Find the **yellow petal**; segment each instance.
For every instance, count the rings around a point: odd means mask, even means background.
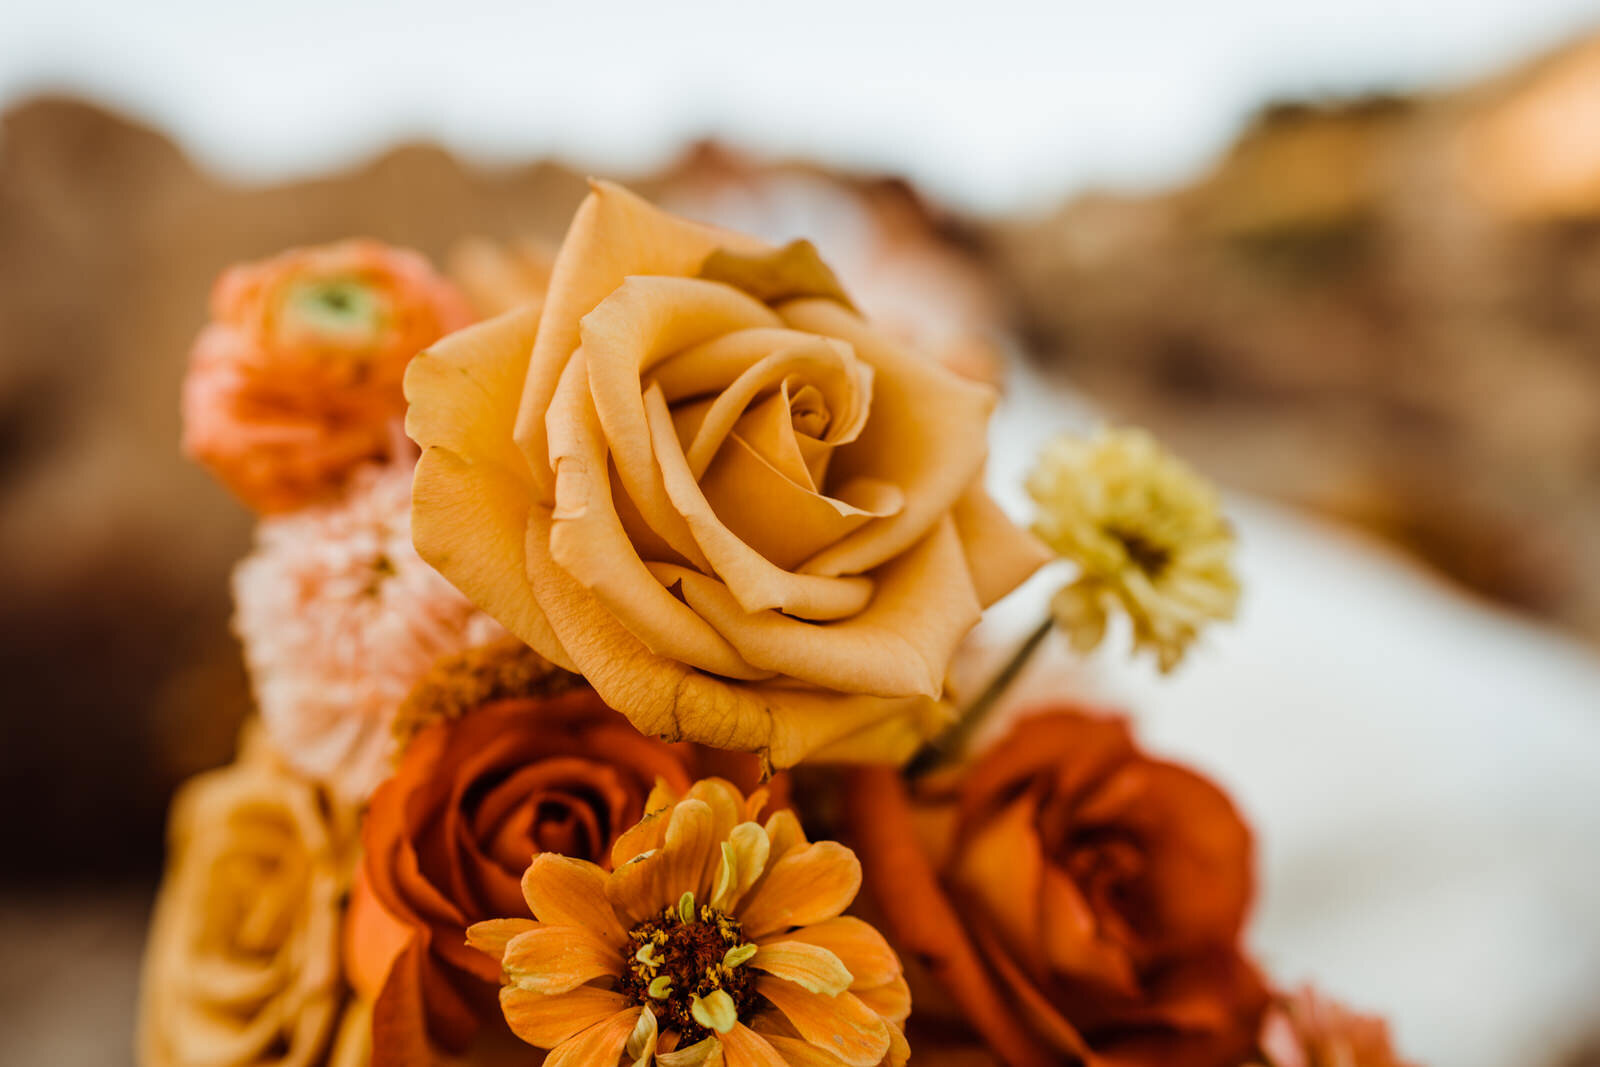
[[[626,941],[626,933],[606,900],[607,873],[596,864],[552,853],[541,853],[533,859],[521,882],[524,897],[534,915],[543,923],[587,929],[611,946],[619,946]]]
[[[617,948],[586,929],[573,926],[554,926],[541,924],[514,937],[507,945],[502,964],[506,976],[512,984],[529,991],[550,994],[564,993],[594,979],[607,976],[618,977],[622,974],[621,952]]]
[[[726,912],[733,910],[739,902],[765,871],[770,852],[770,840],[766,831],[756,822],[744,822],[734,827],[723,846],[723,857],[710,901],[711,906]]]
[[[815,1045],[829,1050],[849,1067],[876,1067],[888,1051],[891,1043],[888,1024],[852,994],[847,992],[832,996],[811,993],[791,983],[768,977],[757,979],[756,989],[782,1012],[801,1037]]]
[[[641,1008],[633,1007],[596,1024],[552,1049],[544,1061],[544,1067],[611,1067],[616,1064],[633,1032],[641,1013]]]
[[[551,996],[530,992],[511,985],[500,989],[499,998],[502,1012],[513,1033],[526,1042],[539,1048],[552,1049],[593,1026],[628,1012],[628,1006],[622,994],[592,986],[581,986],[569,992]],[[632,1028],[633,1020],[630,1014],[628,1030]],[[622,1041],[629,1031],[624,1030]]]
[[[900,961],[881,933],[865,922],[852,916],[840,916],[774,936],[785,941],[802,943],[826,949],[836,956],[853,977],[852,989],[874,987],[898,979],[902,972]]]
[[[841,1067],[841,1061],[837,1056],[802,1038],[769,1033],[759,1034],[776,1052],[781,1062],[789,1067]]]
[[[483,921],[469,926],[466,932],[467,944],[499,961],[504,957],[506,944],[513,938],[538,926],[535,920],[523,918],[502,918]]]
[[[780,1054],[767,1038],[739,1023],[720,1037],[724,1060],[728,1067],[790,1067],[791,1062]],[[833,1067],[837,1067],[839,1061],[835,1060]]]
[[[745,254],[759,254],[768,248],[759,241],[674,217],[615,184],[591,181],[591,193],[577,211],[554,264],[517,418],[515,438],[545,499],[553,499],[555,481],[551,474],[544,418],[566,362],[579,343],[581,320],[631,275],[694,276],[710,253],[722,247]]]
[[[722,1045],[716,1035],[712,1035],[694,1044],[668,1053],[658,1053],[656,1059],[657,1067],[722,1067],[724,1060]]]
[[[720,843],[715,834],[716,816],[704,799],[688,798],[676,805],[671,812],[661,848],[615,870],[606,882],[605,892],[615,910],[636,923],[660,914],[667,906],[678,902],[685,893],[697,894],[701,884],[709,884],[720,856]]]
[[[766,877],[746,899],[737,914],[747,937],[758,939],[783,928],[818,923],[841,914],[855,897],[861,882],[861,865],[852,851],[835,842],[824,841],[792,849],[770,865]]]
[[[842,306],[827,300],[802,300],[783,305],[778,311],[790,326],[850,342],[858,358],[874,368],[872,410],[856,443],[836,455],[830,477],[843,482],[859,475],[894,484],[905,493],[906,508],[894,517],[865,526],[806,562],[801,569],[816,574],[848,574],[868,571],[906,550],[944,517],[981,470],[987,451],[987,422],[996,400],[992,389],[967,380],[903,350]]]
[[[891,1023],[900,1023],[910,1016],[911,1008],[911,995],[908,983],[904,978],[897,978],[889,982],[866,988],[852,989],[853,993],[870,1009]]]
[[[761,944],[751,962],[751,966],[777,977],[794,983],[811,992],[833,996],[850,988],[853,977],[837,955],[828,949],[796,940],[786,939]]]

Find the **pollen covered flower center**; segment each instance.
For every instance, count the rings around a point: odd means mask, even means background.
[[[719,909],[706,905],[696,906],[692,894],[685,894],[677,905],[666,908],[660,916],[639,924],[629,934],[626,966],[621,982],[621,991],[634,1002],[648,1006],[663,1027],[680,1030],[685,1044],[700,1040],[713,1030],[725,1033],[744,1012],[754,995],[752,971],[747,965],[757,947],[745,941],[740,923]]]
[[[1141,571],[1153,580],[1161,578],[1171,561],[1173,553],[1171,548],[1146,532],[1135,527],[1122,528],[1113,526],[1107,532],[1121,544],[1130,561]]]

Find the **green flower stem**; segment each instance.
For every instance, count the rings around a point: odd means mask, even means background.
[[[904,774],[909,778],[917,778],[943,765],[963,752],[974,734],[1025,668],[1055,625],[1053,617],[1048,616],[1034,629],[982,691],[960,714],[956,722],[944,733],[927,744],[906,766]]]

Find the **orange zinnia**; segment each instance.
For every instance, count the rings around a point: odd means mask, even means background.
[[[652,793],[645,818],[616,841],[611,874],[592,863],[550,853],[538,855],[523,877],[522,890],[536,919],[506,918],[477,923],[468,930],[469,944],[502,961],[501,1007],[513,1032],[531,1045],[550,1050],[547,1067],[613,1066],[625,1054],[629,1063],[681,1067],[718,1062],[734,1067],[792,1064],[899,1065],[910,1055],[900,1028],[911,1007],[899,959],[881,935],[859,919],[841,915],[860,889],[861,868],[852,851],[834,842],[809,843],[794,814],[785,810],[755,822],[766,800],[763,790],[747,798],[726,780],[698,781],[681,800],[661,785]]]

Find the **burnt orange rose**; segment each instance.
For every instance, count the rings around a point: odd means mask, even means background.
[[[501,976],[497,962],[466,946],[466,928],[483,919],[511,916],[531,917],[521,889],[522,877],[534,855],[551,852],[606,865],[614,839],[644,816],[646,799],[658,780],[681,792],[703,773],[730,773],[752,787],[759,775],[756,761],[644,737],[586,687],[539,699],[510,699],[489,703],[463,716],[426,727],[411,741],[394,774],[375,792],[363,829],[364,856],[346,925],[347,956],[353,985],[374,1003],[373,1061],[376,1065],[429,1062],[432,1048],[464,1052],[487,1019],[500,1026],[496,998]]]
[[[1386,1022],[1380,1017],[1359,1014],[1308,986],[1276,998],[1264,1020],[1260,1037],[1261,1061],[1254,1067],[1416,1067],[1394,1051]]]
[[[852,781],[853,824],[870,889],[903,956],[920,959],[992,1052],[1012,1066],[1079,1062],[1095,1067],[1233,1067],[1250,1056],[1267,997],[1261,979],[1238,945],[1252,893],[1252,846],[1249,832],[1225,794],[1188,769],[1148,757],[1135,747],[1125,721],[1060,709],[1021,721],[1009,736],[966,768],[910,785],[887,768],[860,771]]]
[[[271,513],[294,509],[333,492],[363,462],[389,459],[397,445],[408,447],[399,428],[405,407],[401,384],[407,363],[425,346],[473,321],[466,299],[418,253],[369,240],[350,240],[330,245],[291,250],[267,260],[234,266],[220,276],[211,295],[211,320],[196,340],[183,390],[184,449],[254,510]]]

